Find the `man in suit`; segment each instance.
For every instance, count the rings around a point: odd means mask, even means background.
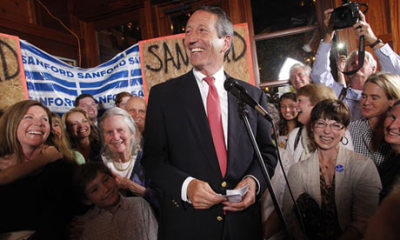
[[[262,239],[259,198],[267,186],[244,125],[239,116],[239,108],[235,98],[224,89],[223,84],[228,77],[223,70],[224,57],[231,48],[233,36],[233,25],[226,15],[219,7],[203,7],[193,13],[187,23],[184,44],[194,69],[186,74],[153,87],[149,97],[144,136],[144,155],[143,164],[152,182],[162,191],[161,216],[159,228],[159,239],[202,239]],[[271,175],[276,164],[275,151],[270,137],[271,124],[247,106],[250,123],[270,175]],[[227,189],[237,189],[249,185],[249,190],[239,203],[230,202],[223,196]],[[259,89],[242,81],[238,81],[262,106],[266,108],[266,98],[264,93]]]

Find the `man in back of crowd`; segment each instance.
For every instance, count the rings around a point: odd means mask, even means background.
[[[310,84],[311,82],[311,78],[310,73],[311,75],[311,69],[309,66],[298,63],[296,63],[290,68],[289,75],[290,73],[289,80],[290,84],[297,90],[306,85]]]
[[[141,97],[136,96],[132,96],[128,101],[125,106],[125,110],[130,114],[134,121],[136,126],[137,132],[137,139],[142,139],[142,135],[144,130],[144,126],[146,117],[146,104],[145,100]],[[142,144],[142,140],[138,141]]]
[[[92,121],[95,126],[97,126],[98,107],[96,102],[93,96],[89,94],[82,94],[77,97],[76,97],[75,101],[74,106],[77,107],[81,108],[86,111],[89,116],[90,120]]]
[[[335,34],[333,28],[330,23],[330,20],[333,9],[329,9],[324,12],[325,16],[324,22],[326,30],[326,34],[320,44],[312,70],[311,77],[314,83],[321,83],[333,89],[340,100],[343,100],[349,107],[352,114],[351,117],[351,121],[357,120],[361,118],[360,103],[362,90],[364,83],[370,75],[376,72],[377,65],[376,61],[370,53],[366,51],[363,67],[353,74],[348,76],[349,87],[347,88],[335,81],[331,73],[330,62],[329,58],[332,45],[332,40]],[[346,62],[345,71],[351,71],[357,68],[358,64],[358,52],[354,51],[349,56]]]

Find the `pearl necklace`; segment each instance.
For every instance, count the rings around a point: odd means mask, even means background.
[[[125,168],[123,168],[121,167],[122,163],[121,161],[117,166],[117,162],[113,160],[112,159],[112,163],[116,170],[117,169],[119,171],[123,172],[131,168],[134,161],[133,160],[134,157],[132,156],[129,161],[129,163],[127,167]],[[121,166],[118,166],[119,165]]]

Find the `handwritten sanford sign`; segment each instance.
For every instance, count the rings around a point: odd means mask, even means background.
[[[21,56],[19,38],[17,37],[4,34],[0,34],[0,109],[4,109],[9,106],[17,102],[28,98],[26,86],[25,77],[21,60]]]
[[[184,34],[179,34],[170,36],[147,40],[139,42],[140,55],[142,70],[144,92],[146,96],[151,87],[167,80],[181,75],[191,70],[192,68],[187,55],[183,42]],[[254,79],[252,61],[250,50],[249,32],[247,24],[238,24],[234,26],[234,42],[232,50],[225,59],[224,70],[231,76],[248,82],[254,84]]]

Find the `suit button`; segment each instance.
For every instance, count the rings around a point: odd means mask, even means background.
[[[222,221],[224,219],[220,216],[217,216],[217,221]]]
[[[223,181],[221,184],[221,186],[225,188],[227,185],[226,181]]]

